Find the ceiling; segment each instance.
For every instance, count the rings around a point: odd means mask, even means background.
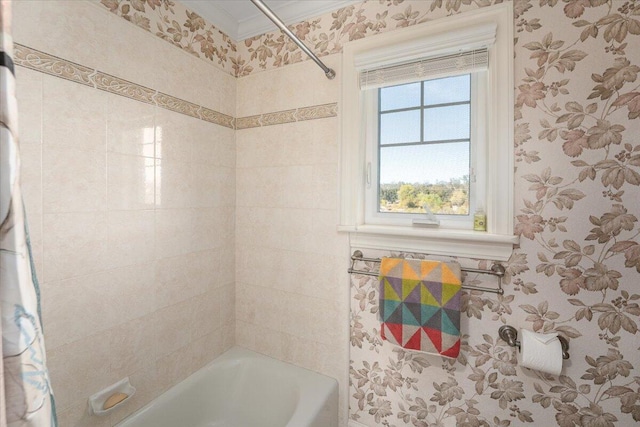
[[[196,12],[219,29],[236,41],[241,41],[250,37],[273,31],[278,28],[249,0],[182,0],[181,2],[188,8]],[[335,0],[264,0],[265,4],[287,25],[293,24],[309,18],[316,17],[325,13],[356,3],[362,0],[341,1]]]

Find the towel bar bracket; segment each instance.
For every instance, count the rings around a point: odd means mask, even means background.
[[[505,294],[502,288],[502,279],[505,274],[505,266],[494,262],[490,270],[471,268],[465,267],[461,267],[462,271],[473,273],[488,274],[497,276],[498,282],[498,288],[492,288],[462,284],[462,289],[481,291],[495,293],[501,295]],[[351,257],[351,265],[347,272],[350,274],[358,274],[376,277],[380,274],[376,271],[359,270],[355,268],[356,262],[366,262],[381,263],[381,258],[373,258],[365,257],[361,250],[355,250]]]

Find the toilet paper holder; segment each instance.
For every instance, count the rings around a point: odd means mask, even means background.
[[[514,347],[520,348],[521,346],[520,341],[517,340],[518,333],[516,329],[512,326],[508,325],[504,325],[499,328],[498,334],[501,339],[506,342],[509,346]],[[570,356],[568,352],[569,348],[569,343],[567,339],[562,336],[558,335],[558,339],[560,342],[562,350],[562,357],[564,360],[569,359]]]

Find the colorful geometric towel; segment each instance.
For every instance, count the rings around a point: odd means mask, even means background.
[[[383,339],[407,349],[418,350],[456,359],[460,350],[460,303],[461,290],[460,265],[455,262],[445,262],[422,260],[412,260],[384,257],[381,262],[379,281],[379,311],[382,324],[381,335]]]

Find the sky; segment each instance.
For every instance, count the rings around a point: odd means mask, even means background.
[[[447,181],[452,178],[461,178],[469,173],[469,142],[459,142],[406,146],[383,146],[389,144],[420,141],[420,110],[410,110],[384,114],[384,110],[393,110],[420,106],[420,82],[382,89],[380,104],[382,112],[380,126],[381,147],[380,152],[380,183],[384,184],[397,182],[422,183],[426,182]],[[424,141],[432,141],[469,138],[470,127],[469,104],[433,107],[425,109]],[[468,75],[425,81],[424,104],[428,106],[443,103],[468,101],[470,96],[470,83]]]

